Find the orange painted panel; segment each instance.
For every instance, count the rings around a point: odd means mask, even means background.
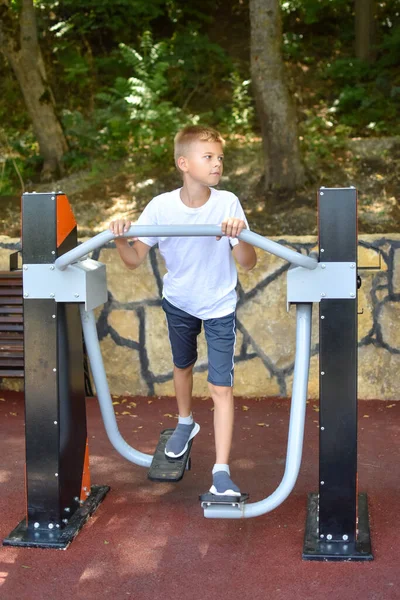
[[[76,222],[70,205],[66,195],[62,194],[57,195],[57,247],[59,247],[76,225]]]
[[[82,476],[82,480],[80,496],[80,501],[85,501],[88,496],[88,491],[90,494],[91,481],[90,477],[89,458],[89,451],[88,440],[86,440],[85,456]]]

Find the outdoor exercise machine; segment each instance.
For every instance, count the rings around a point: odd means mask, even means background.
[[[190,450],[179,460],[166,458],[163,448],[173,429],[163,431],[154,456],[135,450],[123,439],[118,429],[101,354],[93,309],[107,301],[106,271],[104,265],[86,256],[115,238],[111,231],[105,231],[77,246],[77,225],[67,198],[62,192],[54,193],[27,193],[22,196],[22,245],[24,313],[26,456],[26,517],[2,543],[11,546],[66,548],[108,492],[110,487],[91,485],[86,424],[82,337],[83,332],[106,432],[114,448],[126,459],[149,470],[149,478],[158,481],[178,481],[190,465]],[[240,498],[203,495],[200,499],[205,518],[248,518],[265,514],[280,505],[292,491],[300,469],[303,441],[310,356],[312,302],[319,302],[320,426],[319,492],[309,495],[303,558],[310,560],[372,560],[366,494],[357,494],[357,193],[355,188],[321,188],[318,194],[319,260],[297,252],[248,230],[242,231],[240,239],[289,261],[291,265],[287,273],[287,303],[296,305],[296,351],[286,464],[282,482],[271,496],[251,504],[246,493]],[[124,237],[221,236],[221,226],[203,225],[133,226]]]

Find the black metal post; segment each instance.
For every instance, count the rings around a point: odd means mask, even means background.
[[[78,304],[59,304],[52,299],[31,299],[24,294],[24,371],[26,439],[26,517],[4,541],[4,545],[62,548],[66,548],[109,490],[106,486],[90,486],[86,422],[82,334]],[[77,227],[65,195],[27,193],[22,196],[22,237],[23,269],[29,268],[29,264],[52,264],[56,258],[77,245]]]
[[[348,299],[320,299],[320,444],[319,467],[319,494],[310,494],[309,498],[303,558],[307,560],[372,560],[369,530],[367,501],[366,494],[357,495],[357,296],[349,292]],[[320,263],[343,262],[356,273],[357,263],[357,193],[355,188],[320,189],[319,194],[319,259]]]

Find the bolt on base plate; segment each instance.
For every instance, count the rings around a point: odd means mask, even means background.
[[[312,492],[308,497],[308,506],[306,526],[302,559],[312,561],[360,561],[373,560],[371,548],[367,496],[365,493],[359,494],[358,499],[358,536],[356,541],[329,541],[320,539],[318,533],[318,494]]]
[[[48,525],[44,524],[38,528],[33,526],[27,527],[26,522],[24,518],[15,529],[3,541],[4,546],[30,547],[41,548],[66,549],[76,536],[85,523],[98,507],[110,489],[108,486],[92,486],[90,494],[86,500],[74,513],[65,527],[49,529]]]

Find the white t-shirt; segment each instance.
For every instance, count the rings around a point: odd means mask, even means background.
[[[224,236],[218,241],[212,236],[198,237],[140,237],[140,241],[152,247],[158,242],[160,252],[164,259],[167,271],[163,279],[163,294],[167,301],[182,310],[202,320],[223,317],[235,311],[237,300],[236,286],[237,282],[237,271],[231,248],[240,241]],[[137,221],[137,225],[193,225],[198,224],[219,225],[228,217],[236,217],[247,221],[239,200],[233,193],[212,188],[210,197],[205,204],[197,208],[188,207],[181,201],[180,188],[154,197],[148,204]]]

